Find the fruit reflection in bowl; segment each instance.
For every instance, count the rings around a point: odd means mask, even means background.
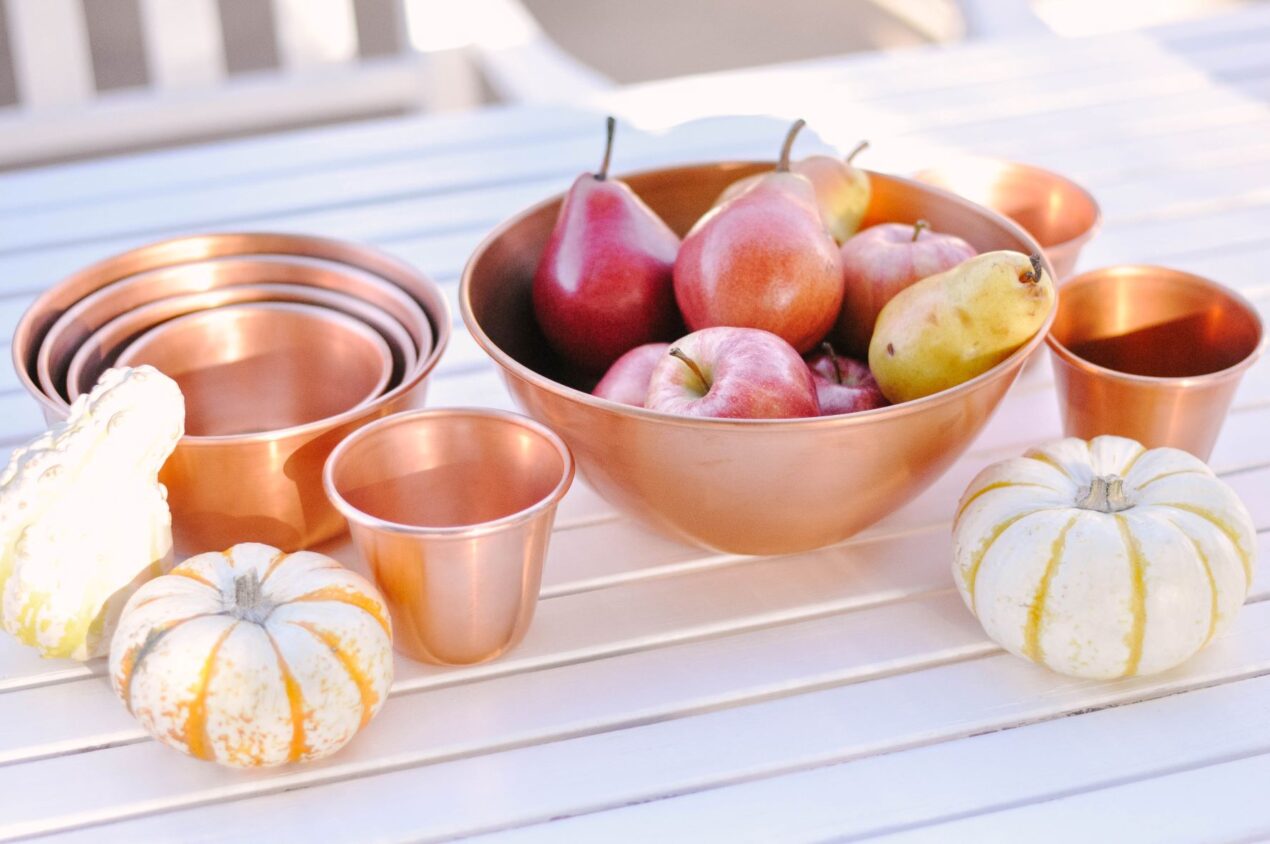
[[[1054,310],[1026,344],[988,371],[953,388],[914,401],[845,415],[787,419],[725,419],[676,416],[591,396],[594,378],[569,370],[553,355],[534,318],[531,289],[536,267],[557,217],[561,196],[532,207],[501,225],[478,247],[464,271],[459,301],[465,323],[483,349],[496,361],[515,400],[530,415],[552,428],[568,443],[586,480],[613,506],[673,537],[725,552],[759,554],[792,553],[841,542],[901,506],[937,479],[975,438],[1047,332]],[[1010,250],[1031,254],[1040,251],[1035,241],[1014,222],[964,199],[903,178],[871,172],[873,195],[864,224],[926,220],[935,229],[965,238],[977,251]],[[684,234],[732,181],[772,168],[770,163],[727,162],[654,170],[625,177],[625,181],[676,233]]]

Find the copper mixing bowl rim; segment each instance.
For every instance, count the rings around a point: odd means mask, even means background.
[[[891,418],[922,411],[936,405],[953,402],[1029,355],[1044,341],[1057,314],[1059,293],[1052,266],[1033,237],[1015,222],[993,210],[978,205],[951,191],[901,176],[881,174],[888,178],[925,190],[936,190],[951,200],[992,218],[1040,255],[1056,292],[1045,320],[1032,337],[1009,356],[983,373],[951,388],[917,399],[873,409],[846,414],[778,419],[741,419],[688,416],[663,412],[604,399],[554,380],[522,364],[501,349],[483,330],[472,311],[471,287],[476,261],[496,242],[524,219],[560,201],[564,194],[557,194],[532,205],[499,224],[478,245],[463,270],[459,293],[459,309],[464,323],[478,344],[497,364],[517,377],[551,393],[608,413],[636,417],[667,425],[696,428],[704,424],[714,428],[748,429],[791,428],[804,429],[865,424],[884,417]],[[661,173],[685,172],[707,167],[742,168],[771,165],[770,161],[707,161],[619,174],[613,178],[626,179]]]
[[[558,504],[571,487],[576,471],[575,463],[571,450],[556,432],[534,419],[514,412],[484,407],[444,407],[407,411],[388,415],[360,428],[341,441],[329,455],[323,468],[323,486],[328,499],[352,525],[393,534],[442,538],[468,538],[482,536],[525,523]],[[496,519],[469,525],[429,527],[395,522],[370,515],[349,503],[338,490],[334,479],[335,465],[359,442],[381,429],[422,419],[474,416],[506,422],[534,431],[549,442],[561,457],[563,464],[562,478],[549,493],[527,507]]]
[[[1218,292],[1238,302],[1252,318],[1257,328],[1258,342],[1250,353],[1232,365],[1216,371],[1191,376],[1175,377],[1142,375],[1109,368],[1088,360],[1076,354],[1048,330],[1044,338],[1051,351],[1069,365],[1107,378],[1156,386],[1164,384],[1183,386],[1211,383],[1239,377],[1260,358],[1270,341],[1259,313],[1253,303],[1240,292],[1197,274],[1158,265],[1142,264],[1122,264],[1093,269],[1072,277],[1063,282],[1063,287],[1090,282],[1108,273],[1130,271],[1140,274],[1161,274],[1180,278]]]
[[[64,416],[68,409],[55,404],[31,378],[26,361],[19,357],[20,334],[31,331],[30,325],[33,319],[68,281],[101,271],[119,260],[140,250],[160,250],[183,242],[214,238],[278,240],[299,248],[309,244],[318,244],[343,257],[326,259],[381,274],[365,265],[347,260],[346,255],[370,251],[382,262],[394,265],[403,276],[410,276],[436,295],[426,302],[416,299],[431,324],[433,336],[431,350],[399,384],[369,403],[334,416],[282,430],[212,440],[181,438],[182,448],[222,447],[228,444],[267,442],[316,434],[358,421],[409,394],[434,370],[449,342],[452,332],[450,307],[444,293],[437,283],[394,256],[371,247],[330,238],[284,232],[255,232],[214,232],[170,238],[110,256],[79,270],[41,293],[20,318],[11,343],[11,358],[21,384],[42,406]],[[269,254],[309,254],[297,251],[293,253],[227,253],[236,255]],[[382,276],[391,283],[400,287],[394,279]]]

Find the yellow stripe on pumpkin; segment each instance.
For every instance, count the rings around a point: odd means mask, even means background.
[[[269,637],[270,643],[275,653],[289,706],[293,729],[291,742],[287,761],[292,762],[301,761],[310,751],[305,726],[306,714],[301,690],[282,653],[273,639]]]
[[[1192,513],[1210,522],[1231,541],[1241,561],[1245,574],[1247,583],[1250,588],[1253,580],[1252,562],[1248,551],[1241,546],[1238,532],[1216,514],[1204,508],[1184,503],[1160,503],[1156,506],[1166,506]]]
[[[391,623],[385,615],[381,604],[366,594],[350,588],[335,586],[326,586],[291,599],[289,603],[304,602],[332,601],[349,605],[360,609],[371,615],[382,628],[390,640],[392,639]]]
[[[1075,524],[1079,516],[1074,514],[1061,529],[1052,544],[1049,558],[1028,611],[1027,620],[1024,633],[1024,653],[1036,662],[1045,664],[1040,640],[1045,608],[1051,582],[1055,575],[1064,552],[1067,534]]]
[[[228,637],[236,628],[239,622],[234,622],[223,631],[212,646],[199,673],[192,699],[184,706],[186,713],[183,738],[189,753],[197,758],[207,760],[212,759],[207,732],[207,714],[206,699],[209,686],[214,674],[216,660],[220,649]]]
[[[1057,492],[1045,484],[1030,482],[1000,481],[986,485],[977,491],[961,504],[954,518],[954,529],[966,510],[977,500],[987,493],[998,489],[1018,487],[1041,488]]]
[[[1132,676],[1137,673],[1143,651],[1145,634],[1145,561],[1136,537],[1134,537],[1124,516],[1118,514],[1114,516],[1127,552],[1130,564],[1131,589],[1130,604],[1132,618],[1130,630],[1125,640],[1129,651],[1123,676]]]
[[[1037,513],[1043,512],[1053,508],[1040,508],[1015,515],[997,525],[974,553],[970,567],[965,576],[970,608],[977,614],[975,601],[977,576],[984,559],[993,545],[1005,531],[1022,519]]]
[[[361,699],[362,711],[360,726],[364,727],[370,720],[374,707],[378,702],[378,697],[370,680],[358,665],[352,655],[347,652],[338,636],[309,622],[299,621],[287,622],[304,629],[329,648],[345,670],[357,688]]]

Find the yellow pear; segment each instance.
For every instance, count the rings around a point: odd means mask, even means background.
[[[1010,355],[1038,331],[1054,306],[1055,294],[1052,280],[1042,268],[1039,257],[1011,251],[997,251],[977,255],[944,272],[927,277],[897,294],[880,312],[869,348],[868,363],[885,397],[893,403],[917,399],[955,386],[983,373]]]

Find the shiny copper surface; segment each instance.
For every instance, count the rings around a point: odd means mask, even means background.
[[[719,550],[743,553],[784,553],[819,547],[845,539],[908,501],[937,478],[974,439],[1046,333],[1053,314],[1032,340],[990,371],[951,390],[913,402],[849,415],[791,420],[726,420],[679,417],[610,402],[583,392],[590,384],[570,380],[551,357],[534,321],[530,301],[530,279],[559,207],[559,197],[543,202],[501,225],[480,245],[465,269],[459,298],[463,317],[476,339],[500,367],[511,393],[525,411],[557,432],[567,442],[588,482],[612,504],[668,534]],[[979,250],[1014,249],[1030,254],[1040,248],[1017,224],[959,197],[906,179],[873,173],[873,200],[866,223],[927,219],[935,229],[960,235]],[[676,231],[683,233],[731,181],[771,167],[760,163],[720,163],[659,170],[623,177]]]
[[[306,301],[298,295],[311,288],[344,295],[340,305],[320,294],[303,293],[308,299],[372,322],[395,348],[395,360],[403,379],[417,361],[420,350],[426,355],[432,343],[431,327],[421,307],[398,287],[368,272],[328,261],[295,256],[270,255],[247,257],[230,256],[149,270],[107,284],[72,305],[50,326],[36,353],[36,372],[41,391],[55,403],[64,403],[76,386],[67,384],[67,366],[75,352],[91,334],[116,317],[163,298],[253,284],[285,285],[301,289],[276,293],[279,301]],[[373,307],[380,316],[370,317],[365,309]],[[403,329],[411,339],[404,343],[399,340]],[[95,383],[98,372],[90,378]]]
[[[1209,280],[1177,270],[1147,266],[1118,266],[1093,271],[1073,278],[1063,286],[1059,311],[1047,340],[1052,351],[1064,428],[1068,435],[1088,438],[1105,433],[1134,438],[1149,447],[1174,446],[1208,459],[1240,380],[1265,347],[1263,328],[1256,309],[1240,295]]]
[[[515,414],[483,409],[445,409],[398,414],[365,427],[336,447],[326,466],[323,483],[332,502],[348,519],[361,560],[387,600],[393,617],[395,647],[412,658],[440,664],[468,664],[494,659],[516,645],[528,629],[536,605],[545,555],[558,503],[570,486],[574,471],[571,454],[559,437],[538,423]]]
[[[401,289],[425,310],[435,338],[430,351],[423,355],[416,373],[369,408],[379,415],[390,405],[397,410],[422,401],[422,394],[403,398],[404,393],[413,393],[439,359],[449,341],[450,325],[446,300],[439,287],[411,267],[372,247],[326,238],[280,233],[213,233],[161,241],[107,258],[73,274],[42,293],[18,321],[11,343],[16,372],[23,387],[39,402],[46,418],[51,422],[65,417],[66,407],[40,391],[36,366],[39,349],[50,326],[74,303],[111,282],[158,268],[232,255],[295,256],[337,263],[373,274]]]
[[[387,344],[380,335],[360,321],[328,309],[294,303],[261,302],[201,310],[160,324],[148,329],[122,351],[117,362],[123,366],[150,365],[177,381],[186,400],[186,438],[225,437],[280,431],[338,415],[367,404],[384,391],[391,377],[391,357]]]
[[[425,312],[434,340],[405,380],[363,408],[281,433],[274,432],[226,439],[184,439],[160,474],[170,493],[176,549],[181,556],[225,548],[239,541],[260,541],[289,551],[309,547],[343,532],[347,524],[326,498],[321,485],[322,466],[335,445],[353,431],[378,417],[423,404],[427,377],[435,367],[450,340],[451,322],[446,298],[438,286],[412,268],[371,247],[295,234],[205,234],[161,242],[118,255],[81,270],[42,294],[19,321],[11,344],[20,382],[40,404],[49,422],[66,417],[66,405],[46,396],[36,386],[36,357],[47,330],[69,306],[112,281],[161,267],[230,255],[282,255],[314,258],[346,265],[373,274],[403,290]]]
[[[163,322],[189,314],[230,305],[257,302],[290,302],[315,305],[349,315],[371,327],[385,339],[393,356],[393,375],[389,386],[399,384],[417,363],[414,341],[409,333],[387,313],[354,297],[332,291],[295,284],[241,284],[201,292],[162,298],[125,311],[82,338],[79,328],[90,323],[87,318],[76,321],[76,331],[65,331],[59,336],[70,349],[69,363],[50,356],[50,370],[65,373],[58,383],[70,401],[91,390],[104,371],[115,364],[124,348],[143,333]],[[54,340],[52,331],[41,350],[41,357]],[[75,338],[76,346],[69,346],[70,338]]]
[[[1098,203],[1087,190],[1062,175],[1033,165],[994,159],[970,158],[943,167],[925,170],[915,175],[918,180],[949,190],[973,202],[991,209],[1016,221],[1039,242],[1054,269],[1054,278],[1061,281],[1073,273],[1081,250],[1097,231],[1101,217]]]

